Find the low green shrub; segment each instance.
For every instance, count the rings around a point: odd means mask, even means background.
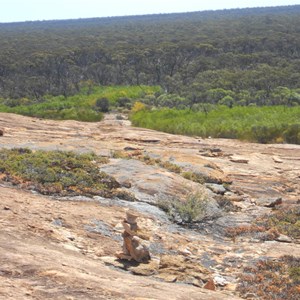
[[[206,212],[207,205],[208,201],[207,199],[207,195],[203,188],[196,191],[189,193],[184,200],[175,198],[171,199],[166,199],[158,201],[158,206],[168,214],[171,220],[186,224],[190,224],[192,223],[199,222],[204,219]]]
[[[53,151],[34,151],[22,148],[15,149],[4,149],[0,150],[0,171],[3,175],[2,180],[21,185],[26,188],[34,189],[44,194],[86,194],[90,195],[97,194],[107,194],[110,190],[120,187],[119,183],[112,177],[104,173],[99,171],[99,164],[106,162],[107,160],[92,153],[84,154],[77,154],[73,152]]]

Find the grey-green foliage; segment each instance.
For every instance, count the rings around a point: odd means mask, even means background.
[[[206,192],[204,188],[200,188],[195,191],[191,192],[187,194],[186,198],[182,200],[177,198],[161,200],[158,202],[158,206],[166,212],[169,216],[171,220],[181,223],[186,223],[191,224],[189,223],[199,222],[204,219],[206,213],[208,201],[208,197]]]

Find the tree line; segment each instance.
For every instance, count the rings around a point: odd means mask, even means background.
[[[234,105],[275,105],[279,104],[296,105],[300,103],[300,5],[282,7],[228,10],[175,14],[54,21],[31,22],[0,24],[0,97],[13,99],[30,98],[38,102],[43,101],[45,95],[62,95],[66,97],[77,93],[84,87],[98,85],[159,85],[166,94],[173,95],[166,106],[177,107],[175,99],[185,98],[185,104],[192,106],[204,103]],[[158,96],[148,101],[157,101]]]

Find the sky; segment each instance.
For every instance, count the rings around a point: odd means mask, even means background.
[[[29,21],[42,20],[86,18],[116,16],[134,15],[149,14],[183,12],[224,9],[235,8],[256,7],[289,5],[300,4],[300,0],[222,0],[209,0],[207,1],[195,0],[108,0],[0,0],[0,22],[10,22]]]

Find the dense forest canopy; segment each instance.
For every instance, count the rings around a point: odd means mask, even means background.
[[[295,105],[300,104],[300,4],[295,6],[241,9],[174,14],[53,21],[46,21],[0,24],[0,99],[13,98],[18,99],[25,97],[42,101],[45,95],[62,95],[67,96],[77,93],[84,85],[159,85],[166,93],[177,96],[162,99],[171,107],[177,107],[182,97],[191,106],[206,102],[214,104],[265,105],[284,104]],[[147,99],[151,103],[156,99]]]

